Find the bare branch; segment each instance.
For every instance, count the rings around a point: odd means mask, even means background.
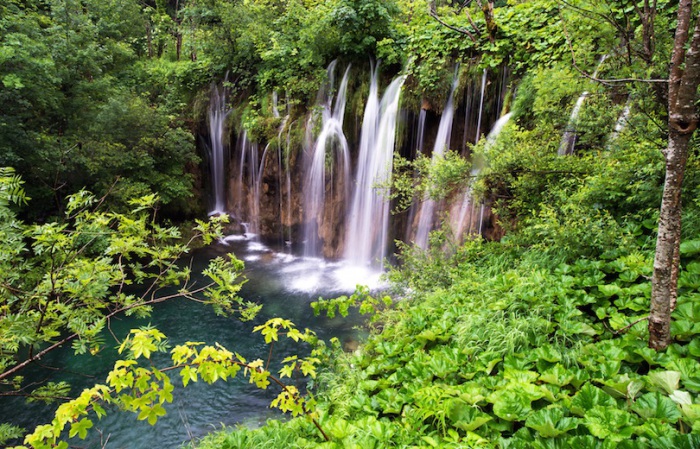
[[[571,53],[572,61],[572,65],[576,71],[577,71],[584,77],[591,80],[608,86],[623,83],[636,83],[636,82],[652,84],[659,83],[667,84],[670,80],[666,79],[650,79],[628,78],[624,78],[602,79],[590,74],[583,70],[578,66],[574,49],[563,17],[562,18],[562,24],[565,37]]]
[[[648,320],[650,318],[647,316],[645,316],[616,331],[612,331],[614,332],[614,334],[618,335],[626,332],[635,325],[641,322]]]
[[[459,28],[449,24],[443,21],[438,15],[435,8],[435,3],[431,1],[430,10],[430,16],[434,18],[437,22],[446,27],[452,30],[462,34],[467,35],[475,44],[477,40],[473,34],[468,30],[463,28]]]

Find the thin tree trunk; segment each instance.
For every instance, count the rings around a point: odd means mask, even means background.
[[[678,7],[678,19],[669,75],[668,96],[669,129],[668,146],[664,153],[666,161],[666,175],[661,206],[656,250],[652,280],[652,291],[649,321],[649,347],[658,350],[663,350],[671,343],[670,326],[670,316],[677,298],[677,284],[679,264],[679,249],[681,233],[681,190],[690,139],[698,125],[698,115],[695,105],[700,77],[700,17],[696,18],[694,31],[691,40],[689,33],[691,25],[692,0],[680,0]]]
[[[672,298],[676,298],[677,290],[677,276],[672,276],[675,270],[677,274],[677,261],[674,256],[676,246],[680,244],[681,221],[681,191],[688,145],[690,134],[681,134],[674,131],[669,137],[669,142],[667,150],[666,173],[660,214],[653,276],[652,281],[652,295],[649,322],[649,347],[659,350],[666,348],[670,343],[670,319]]]

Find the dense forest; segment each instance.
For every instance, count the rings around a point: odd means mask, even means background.
[[[42,448],[75,448],[115,405],[156,426],[179,390],[173,383],[215,382],[241,375],[260,388],[280,390],[271,405],[291,416],[257,428],[224,428],[191,444],[203,449],[271,447],[330,448],[440,447],[535,448],[700,448],[700,222],[697,91],[700,80],[700,10],[691,0],[510,0],[506,1],[342,0],[2,0],[0,10],[0,398],[21,395],[55,408],[55,420],[33,430],[0,423],[0,446]],[[189,265],[177,262],[197,246],[210,245],[233,228],[227,215],[210,217],[212,92],[223,92],[227,141],[248,141],[279,150],[279,168],[231,166],[229,173],[249,171],[280,180],[307,149],[305,139],[323,134],[322,125],[308,118],[321,114],[323,94],[349,93],[337,114],[350,117],[340,125],[351,145],[361,145],[359,134],[377,86],[400,89],[399,124],[391,137],[393,175],[378,185],[394,215],[386,228],[395,230],[386,268],[387,288],[377,293],[361,287],[352,295],[315,301],[308,314],[346,315],[354,307],[367,316],[368,339],[347,351],[337,340],[325,342],[281,316],[251,328],[268,344],[288,339],[300,348],[274,372],[263,360],[247,361],[233,349],[190,342],[172,347],[156,328],[135,329],[116,343],[121,357],[108,377],[81,393],[62,383],[26,384],[22,370],[58,346],[71,345],[77,354],[96,353],[113,342],[109,322],[116,315],[150,316],[155,305],[178,296],[209,304],[218,313],[250,321],[264,306],[240,299],[243,265],[233,254],[214,258],[204,272],[209,284],[193,284]],[[424,243],[410,235],[415,204],[459,204],[463,196],[489,217],[489,224],[463,234],[451,228],[446,205]],[[466,111],[446,148],[423,148],[406,136],[418,117],[432,119],[432,132],[453,109],[475,111],[478,104],[478,121]],[[278,194],[272,215],[283,215],[279,225],[259,225],[284,241],[302,232],[291,211],[311,208],[273,182],[263,179],[267,195]],[[338,224],[316,231],[334,248],[321,250],[326,257],[342,255]],[[284,381],[296,372],[308,381],[303,389]],[[331,152],[322,154],[321,168],[337,165]],[[336,66],[346,70],[345,84],[334,83]],[[323,192],[343,191],[321,178]],[[308,187],[291,173],[286,183]]]

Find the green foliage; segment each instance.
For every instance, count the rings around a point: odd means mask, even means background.
[[[11,425],[3,422],[0,426],[0,444],[6,444],[10,440],[17,439],[23,436],[25,430],[19,427]]]
[[[386,1],[374,0],[339,0],[331,14],[331,21],[337,27],[339,35],[339,49],[341,53],[353,56],[364,56],[368,54],[375,54],[377,43],[383,40],[386,45],[386,40],[393,38],[392,33],[393,27],[392,18],[399,12],[395,0]]]
[[[414,159],[409,161],[396,154],[394,158],[395,169],[392,176],[390,189],[391,197],[397,201],[396,211],[406,210],[415,202],[420,200],[426,196],[435,200],[442,200],[458,191],[462,190],[464,185],[471,182],[472,174],[471,169],[472,165],[456,152],[448,149],[442,156],[430,157],[420,154]]]
[[[2,169],[0,179],[0,231],[3,235],[0,288],[0,386],[4,392],[17,390],[22,386],[21,369],[50,350],[71,341],[76,353],[97,352],[106,344],[101,333],[110,318],[121,313],[148,316],[153,305],[176,296],[188,297],[209,304],[220,314],[237,313],[249,320],[260,309],[259,305],[246,303],[237,296],[243,264],[233,257],[214,259],[204,273],[212,282],[194,290],[190,284],[190,268],[176,264],[188,251],[193,241],[201,239],[208,243],[220,236],[224,218],[217,217],[208,222],[200,222],[188,242],[183,241],[179,229],[172,227],[165,227],[155,222],[153,213],[159,199],[154,194],[130,201],[130,213],[105,212],[100,210],[100,201],[85,190],[68,198],[64,220],[39,224],[25,224],[16,218],[15,203],[26,202],[21,179],[10,169]],[[164,342],[156,330],[148,330],[127,341],[135,359],[163,349]],[[64,383],[50,383],[26,392],[32,401],[53,402],[66,399],[69,387]],[[82,422],[73,422],[70,433],[82,436],[90,426]],[[153,408],[143,419],[153,420],[161,411]],[[129,286],[139,286],[138,295]],[[204,291],[204,300],[194,297]],[[169,289],[178,286],[178,293],[174,294]],[[101,395],[99,388],[90,394]]]
[[[349,313],[350,308],[357,308],[361,314],[372,314],[371,321],[376,321],[378,312],[383,309],[392,305],[393,301],[388,295],[381,298],[375,298],[371,296],[368,288],[364,286],[358,286],[355,292],[350,296],[343,296],[332,299],[327,299],[319,298],[319,300],[311,303],[311,307],[317,317],[324,310],[329,318],[334,318],[337,312],[343,317],[347,317]]]

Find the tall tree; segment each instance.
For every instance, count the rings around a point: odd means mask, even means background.
[[[664,152],[666,164],[666,174],[661,205],[652,284],[651,310],[649,320],[649,346],[660,351],[670,345],[670,316],[676,302],[681,228],[681,189],[691,136],[697,127],[699,118],[696,106],[697,90],[700,83],[700,15],[695,18],[694,30],[691,38],[690,33],[693,20],[692,0],[681,0],[678,5],[677,24],[671,60],[668,84],[668,144]]]

